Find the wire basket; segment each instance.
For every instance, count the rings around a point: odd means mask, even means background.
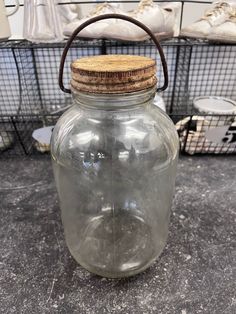
[[[194,97],[205,96],[221,96],[236,100],[236,45],[217,45],[195,40],[173,39],[162,43],[168,66],[170,81],[168,89],[162,93],[167,112],[175,124],[180,137],[180,143],[181,151],[189,154],[204,153],[236,153],[236,147],[234,129],[235,116],[229,115],[226,120],[228,128],[222,138],[222,142],[211,142],[206,137],[207,131],[222,127],[222,116],[203,115],[196,112],[193,106]],[[16,144],[0,150],[0,155],[4,156],[18,154],[29,154],[48,151],[47,147],[43,148],[38,147],[32,137],[32,132],[39,127],[55,124],[59,116],[64,109],[71,105],[71,96],[60,91],[58,84],[58,67],[64,43],[50,44],[33,44],[26,41],[9,41],[0,43],[0,74],[2,78],[0,88],[0,125],[4,131],[8,127],[8,135],[14,133],[13,140]],[[87,41],[77,40],[70,49],[64,75],[66,83],[70,81],[70,61],[85,56],[104,54],[135,54],[149,56],[157,61],[159,84],[162,84],[162,71],[159,66],[160,61],[154,45],[150,41],[135,43],[100,40]],[[225,139],[228,135],[229,139]]]

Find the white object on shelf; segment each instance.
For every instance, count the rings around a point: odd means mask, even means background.
[[[141,22],[149,28],[154,34],[158,39],[171,38],[178,34],[178,29],[176,29],[176,21],[180,12],[181,4],[177,2],[161,4],[157,4],[150,0],[141,0],[137,7],[134,11],[125,13],[127,15]],[[143,30],[137,26],[127,21],[123,21],[118,19],[113,23],[108,25],[103,31],[103,36],[106,38],[117,39],[129,41],[140,41],[148,39],[149,35]]]
[[[32,136],[36,141],[35,146],[37,150],[43,153],[45,152],[49,152],[50,150],[50,142],[52,133],[54,126],[47,126],[49,127],[44,127],[33,131]]]
[[[70,23],[69,23],[65,26],[63,30],[63,34],[66,36],[71,36],[75,29],[88,20],[93,17],[99,16],[99,15],[115,13],[120,14],[126,14],[121,10],[120,10],[119,6],[116,4],[104,2],[105,3],[100,3],[95,6],[88,15],[81,19],[76,19]],[[104,29],[108,26],[109,26],[113,23],[115,23],[115,19],[109,19],[107,20],[103,20],[90,25],[81,31],[78,35],[79,37],[92,38],[100,38],[104,36]]]
[[[217,115],[219,116],[205,116],[205,120],[210,120],[212,125],[215,124],[215,126],[220,126],[229,125],[233,122],[232,119],[231,115],[232,115],[236,114],[236,102],[230,99],[216,96],[201,96],[203,97],[198,97],[193,100],[193,104],[194,108],[198,110],[199,113]]]
[[[216,39],[220,41],[227,41],[227,28],[222,32],[217,29],[223,24],[230,19],[235,16],[236,7],[236,3],[233,1],[214,1],[211,9],[207,10],[202,17],[192,24],[185,27],[181,30],[181,36],[196,38],[206,39]],[[232,25],[231,28],[232,31]],[[226,29],[226,34],[225,32]],[[212,36],[213,33],[213,38]]]
[[[6,12],[4,1],[2,0],[0,0],[0,40],[3,39],[8,39],[11,35],[10,27],[9,25],[8,16],[10,16],[17,12],[17,11],[19,8],[19,1],[17,0],[15,0],[15,5],[14,9],[8,12],[7,10]]]
[[[3,151],[7,149],[12,145],[14,141],[14,137],[12,133],[13,132],[4,131],[0,131],[0,151]]]
[[[64,5],[58,5],[58,8],[62,25],[62,29],[63,28],[68,24],[72,22],[81,18],[81,10],[79,5],[77,4],[70,3],[69,5],[67,0],[61,0],[60,3],[63,4],[64,2]]]
[[[62,29],[62,23],[60,18],[58,6],[57,1],[51,0],[25,0],[24,5],[24,25],[23,34],[24,38],[30,41],[38,43],[41,42],[59,42],[63,40]]]
[[[180,137],[180,141],[183,146],[186,140],[185,151],[190,154],[203,153],[230,153],[235,151],[236,139],[236,126],[234,120],[234,116],[236,113],[236,102],[230,99],[216,96],[202,96],[194,99],[193,102],[194,108],[197,109],[199,115],[196,115],[191,118],[187,117],[177,123],[176,128]],[[200,115],[204,113],[204,116]]]
[[[236,112],[236,102],[230,99],[216,96],[204,96],[200,97],[194,98],[193,103],[194,107],[200,112],[203,113],[225,115],[235,114]]]

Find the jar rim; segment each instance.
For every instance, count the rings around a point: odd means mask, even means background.
[[[151,99],[155,97],[157,87],[155,85],[154,87],[139,91],[122,93],[110,94],[93,93],[75,90],[72,87],[72,96],[74,100],[77,104],[99,108],[105,108],[110,109],[120,107],[125,108],[125,107],[141,105],[147,102]]]

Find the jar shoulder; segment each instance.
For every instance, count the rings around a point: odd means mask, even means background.
[[[53,155],[59,156],[64,154],[69,151],[75,151],[86,152],[91,151],[103,153],[113,156],[120,153],[126,154],[126,152],[135,151],[143,155],[155,151],[162,152],[163,156],[169,156],[176,155],[178,150],[177,137],[177,133],[172,122],[165,113],[154,106],[150,106],[147,110],[135,110],[129,111],[125,110],[116,112],[114,111],[106,112],[99,110],[82,110],[74,106],[60,118],[54,129],[51,144],[51,150]]]

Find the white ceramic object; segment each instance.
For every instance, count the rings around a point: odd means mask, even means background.
[[[197,21],[181,30],[181,36],[204,39],[208,38],[210,39],[212,31],[214,31],[215,27],[218,27],[230,18],[230,16],[235,15],[236,7],[236,3],[232,1],[215,1],[217,2],[213,2],[213,6],[212,9],[206,11],[203,17],[201,18]],[[225,36],[221,39],[227,39]]]
[[[3,151],[7,149],[12,145],[14,141],[14,137],[12,132],[6,131],[0,131],[0,151]]]
[[[208,37],[209,40],[216,41],[231,43],[236,43],[236,11],[235,14],[231,16],[222,24],[217,27],[214,27]]]
[[[60,3],[66,3],[63,5],[59,5],[58,8],[61,21],[63,29],[67,24],[68,24],[81,18],[81,10],[79,5],[77,4],[70,3],[69,5],[67,0],[61,0]]]
[[[99,4],[91,11],[89,15],[82,19],[74,21],[65,26],[63,33],[66,36],[70,36],[77,27],[90,18],[104,14],[115,13],[126,15],[134,18],[141,22],[151,29],[151,30],[159,39],[172,37],[178,34],[176,19],[181,7],[181,4],[177,2],[171,3],[166,3],[158,5],[151,0],[141,0],[136,10],[129,12],[124,12],[118,4],[104,2],[106,3]],[[103,20],[90,25],[79,33],[79,37],[92,38],[107,38],[131,41],[140,41],[148,39],[149,37],[144,31],[132,23],[118,19],[111,19],[107,20]]]
[[[50,142],[52,133],[54,126],[47,126],[49,127],[45,127],[38,129],[34,130],[32,134],[32,137],[36,140],[35,145],[36,149],[41,152],[43,153],[45,152],[49,152],[50,150]]]
[[[0,0],[0,40],[3,40],[8,39],[11,35],[10,27],[9,25],[8,16],[10,16],[17,12],[17,11],[19,8],[19,1],[17,0],[15,0],[15,6],[12,10],[8,12],[5,7],[3,0]]]
[[[198,97],[193,100],[193,105],[196,110],[200,113],[206,114],[217,115],[215,116],[205,116],[205,120],[210,120],[212,127],[215,123],[215,127],[216,126],[230,125],[233,121],[231,115],[235,115],[236,113],[236,102],[230,99],[216,96],[201,96],[203,97]]]
[[[95,17],[104,14],[116,13],[119,14],[125,14],[116,4],[110,3],[104,2],[106,3],[101,3],[96,5],[92,11],[85,17],[79,20],[76,20],[68,24],[64,27],[63,34],[66,36],[71,36],[74,30],[78,27],[83,23],[93,17]],[[107,20],[103,20],[90,25],[83,30],[78,34],[78,37],[91,38],[102,38],[104,35],[104,29],[115,21],[114,19],[111,19]]]
[[[204,96],[200,97],[194,98],[193,103],[194,106],[199,112],[204,113],[212,114],[225,115],[235,114],[236,112],[236,102],[230,99],[216,96]]]
[[[45,42],[59,42],[63,40],[62,27],[62,22],[60,16],[58,5],[58,0],[24,0],[24,23],[23,32],[24,38],[30,41],[38,43]]]
[[[180,10],[181,4],[176,2],[172,3],[167,3],[160,5],[155,3],[151,0],[141,0],[136,10],[135,10],[126,14],[141,22],[149,28],[154,34],[154,35],[160,39],[171,38],[176,34],[176,18]],[[147,39],[150,37],[142,29],[137,26],[126,21],[118,20],[111,25],[108,25],[104,30],[104,37],[114,39],[129,41],[142,41]]]

